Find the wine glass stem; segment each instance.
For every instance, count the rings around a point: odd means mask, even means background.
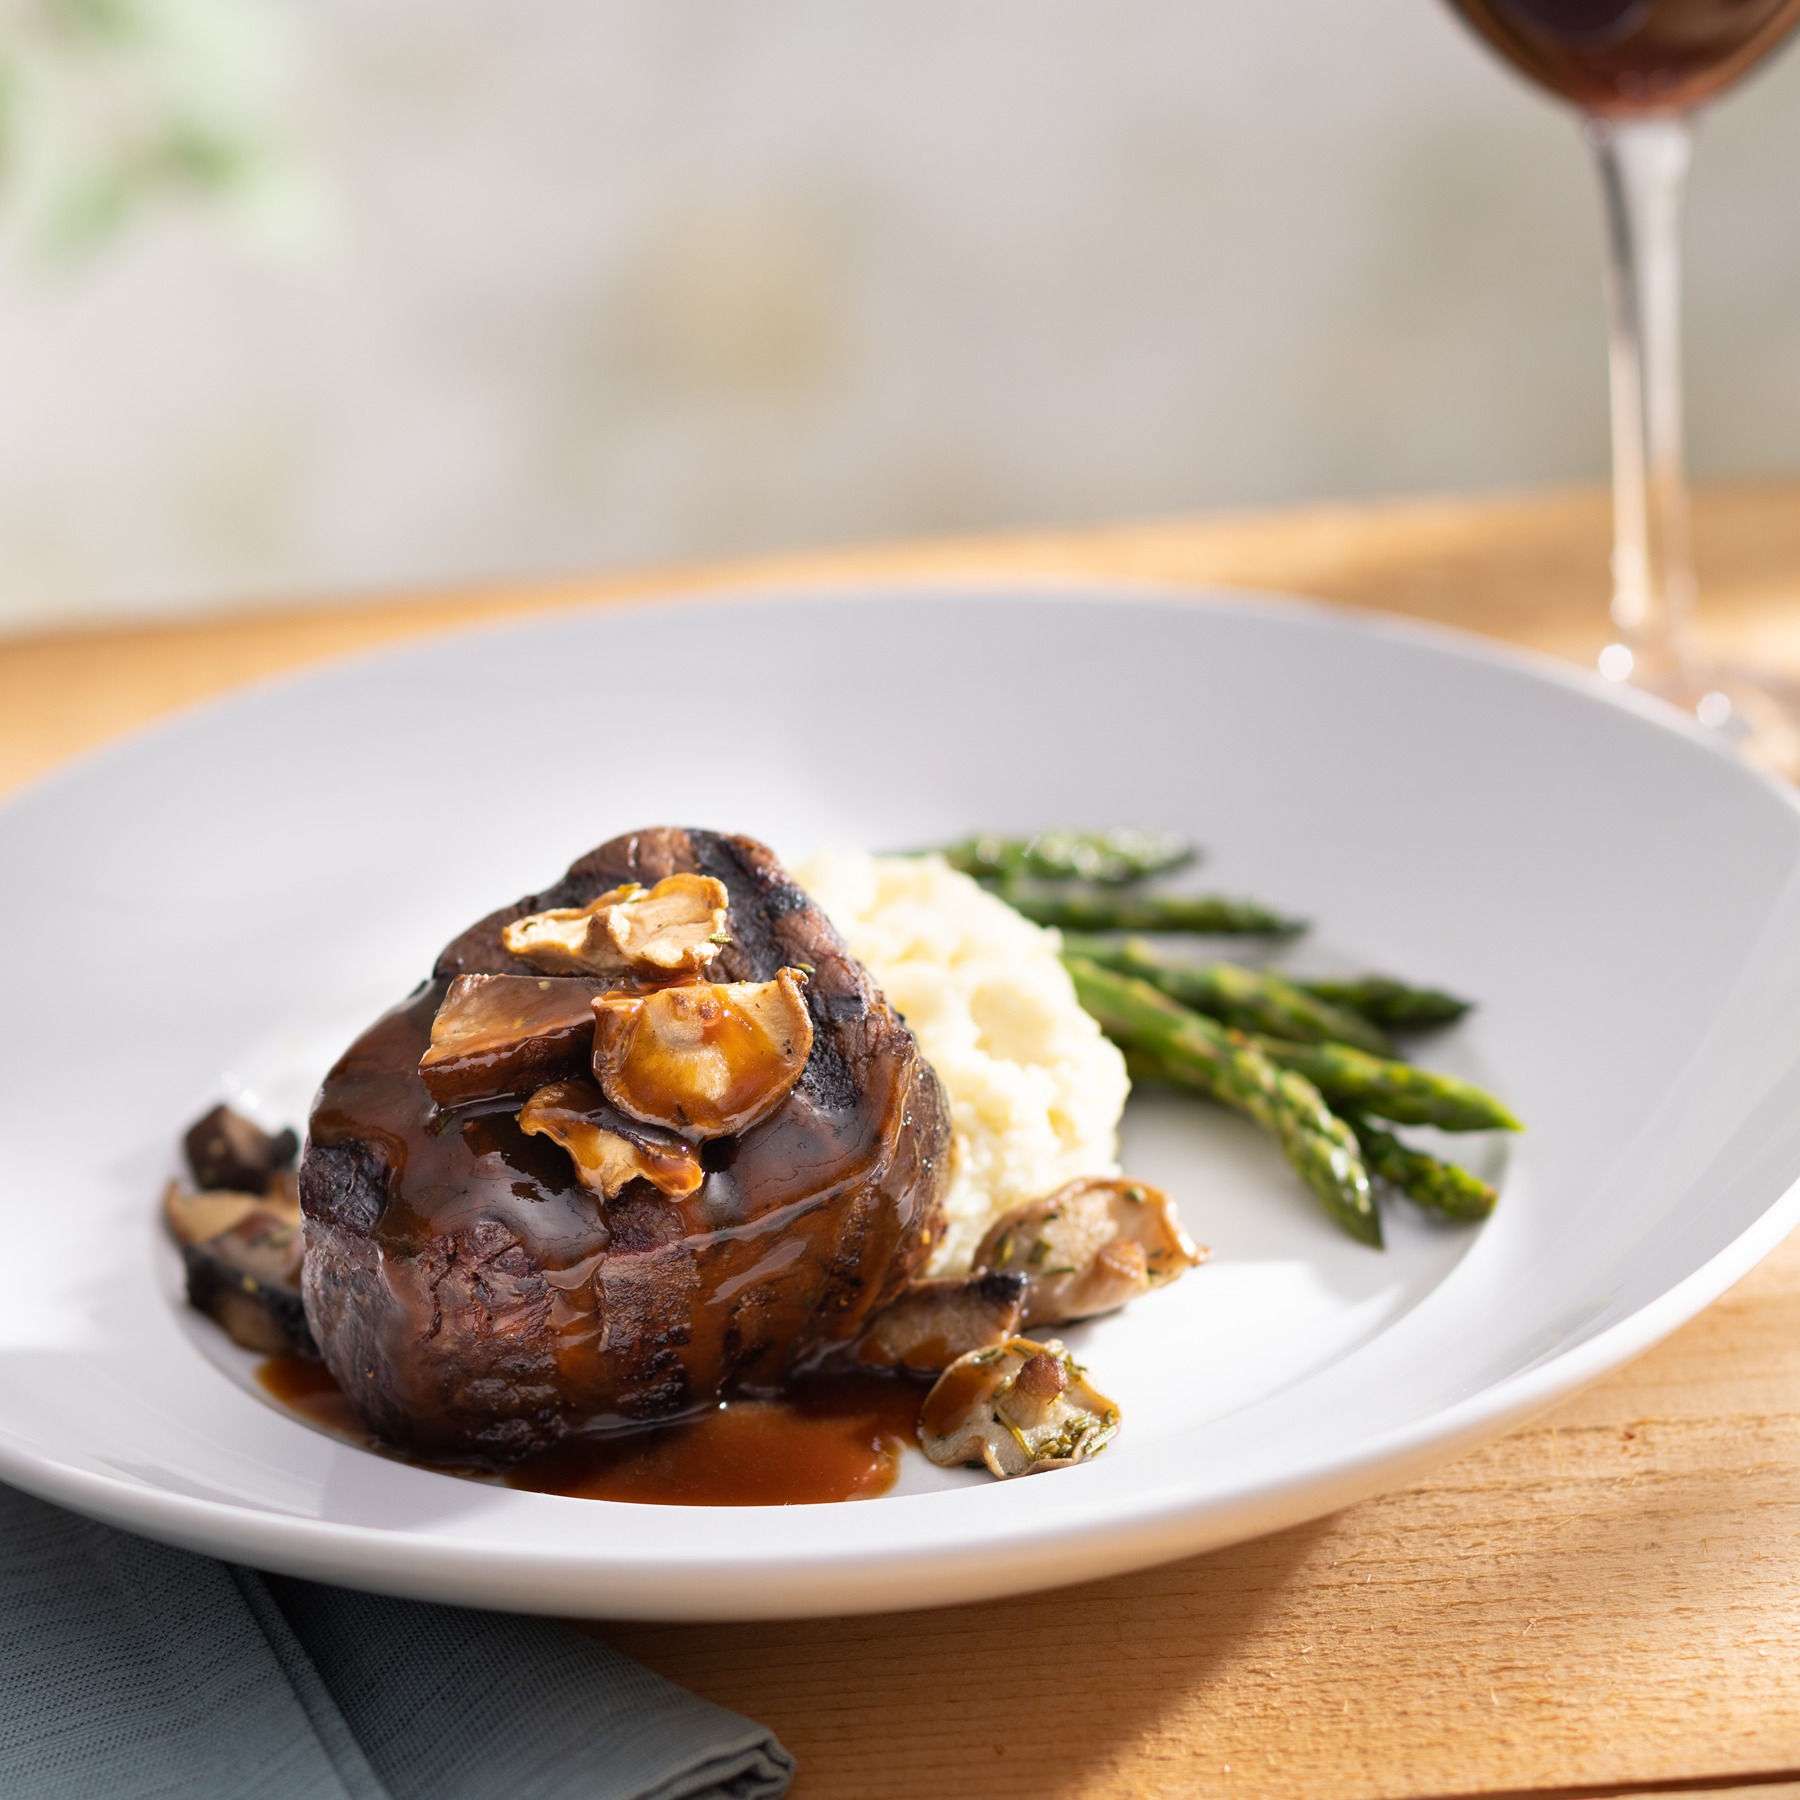
[[[1681,218],[1692,139],[1687,117],[1672,113],[1624,119],[1588,118],[1584,132],[1596,156],[1605,202],[1614,499],[1613,620],[1626,656],[1614,645],[1602,657],[1602,667],[1690,702],[1706,682],[1692,628],[1695,588],[1683,443],[1680,324]]]

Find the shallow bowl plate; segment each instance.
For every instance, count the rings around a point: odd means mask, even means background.
[[[920,1606],[1096,1577],[1283,1527],[1397,1483],[1517,1422],[1674,1329],[1753,1264],[1795,1223],[1800,1151],[1800,807],[1663,710],[1562,670],[1457,638],[1270,600],[1074,587],[760,596],[577,613],[451,637],[242,691],[70,768],[1,810],[0,1223],[14,1268],[0,1322],[0,1476],[53,1500],[167,1541],[348,1585],[513,1609],[649,1617],[755,1617]],[[1468,1147],[1504,1174],[1504,1202],[1484,1228],[1445,1229],[1396,1202],[1385,1256],[1338,1235],[1254,1132],[1193,1102],[1135,1101],[1125,1130],[1128,1166],[1172,1189],[1215,1260],[1175,1288],[1070,1335],[1127,1424],[1096,1464],[1005,1486],[911,1464],[896,1494],[871,1504],[700,1512],[521,1493],[403,1465],[321,1435],[267,1403],[212,1325],[185,1312],[155,1203],[179,1127],[223,1093],[275,1120],[299,1116],[325,1064],[370,1015],[413,985],[451,933],[624,828],[675,821],[753,833],[793,856],[825,843],[894,847],[1060,821],[1153,823],[1202,841],[1208,887],[1255,895],[1320,922],[1295,966],[1384,968],[1480,996],[1480,1012],[1436,1044],[1432,1059],[1492,1084],[1531,1127],[1513,1144]]]

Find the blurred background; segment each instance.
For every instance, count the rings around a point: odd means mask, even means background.
[[[1505,73],[1435,0],[1086,0],[0,0],[0,629],[685,560],[802,545],[1361,496],[1603,480],[1606,442],[1598,200],[1570,117]],[[1692,458],[1702,479],[1800,470],[1800,219],[1786,200],[1800,154],[1800,55],[1788,54],[1705,118],[1692,193],[1689,331]]]

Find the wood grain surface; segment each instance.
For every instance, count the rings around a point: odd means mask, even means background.
[[[1664,1792],[1800,1797],[1800,1238],[1794,1239],[1685,1331],[1533,1426],[1402,1491],[1273,1538],[1122,1579],[996,1605],[897,1616],[732,1626],[594,1625],[595,1632],[681,1682],[770,1723],[800,1758],[799,1800],[934,1796],[1598,1796]],[[12,786],[113,735],[206,694],[342,652],[529,611],[714,587],[792,582],[1093,575],[1281,589],[1433,619],[1586,661],[1604,639],[1607,526],[1603,496],[1577,494],[1303,511],[826,554],[623,579],[0,640],[0,786]],[[1698,535],[1710,630],[1719,643],[1800,669],[1800,489],[1766,488],[1703,495]]]

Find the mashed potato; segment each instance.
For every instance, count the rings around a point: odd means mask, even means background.
[[[1080,1005],[1058,957],[1058,935],[1028,921],[938,857],[876,857],[861,851],[827,851],[796,865],[794,878],[817,900],[911,1028],[949,1093],[953,1131],[947,1234],[931,1262],[932,1273],[962,1273],[990,1221],[1011,1208],[1042,1197],[1078,1175],[1116,1173],[1117,1127],[1129,1086],[1122,1057]]]

